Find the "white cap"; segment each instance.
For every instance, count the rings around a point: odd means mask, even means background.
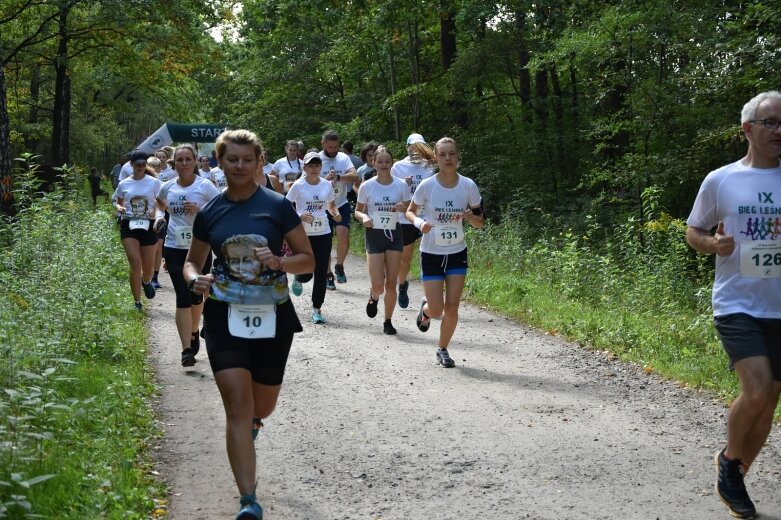
[[[422,135],[417,133],[414,133],[409,135],[407,139],[406,144],[408,145],[416,143],[425,143],[426,142]]]

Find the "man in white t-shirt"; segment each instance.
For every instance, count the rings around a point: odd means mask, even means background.
[[[323,135],[321,140],[322,150],[319,154],[322,161],[321,177],[333,183],[335,198],[335,204],[341,215],[341,221],[335,221],[329,217],[331,226],[334,230],[337,240],[337,259],[334,268],[337,282],[344,284],[347,280],[343,265],[349,250],[349,233],[351,210],[347,195],[352,188],[353,183],[358,182],[358,176],[356,170],[348,156],[344,153],[339,151],[340,142],[338,134],[335,130],[327,130]],[[332,290],[336,288],[334,282],[334,273],[330,270],[330,260],[327,278],[327,287]]]
[[[741,115],[741,126],[749,144],[747,155],[738,161],[711,172],[704,180],[687,221],[687,241],[698,252],[716,255],[716,270],[712,296],[715,326],[740,382],[741,392],[731,406],[727,420],[727,445],[715,455],[718,472],[716,489],[721,500],[729,506],[731,516],[751,519],[757,512],[745,488],[744,476],[767,440],[781,391],[781,164],[781,92],[771,91],[758,94],[744,106]]]

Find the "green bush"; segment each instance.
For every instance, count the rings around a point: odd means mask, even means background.
[[[92,209],[78,172],[64,170],[57,188],[46,194],[38,193],[34,174],[17,171],[16,194],[21,210],[14,220],[0,222],[2,241],[0,260],[0,405],[0,517],[19,518],[40,515],[53,518],[148,518],[161,486],[148,478],[147,443],[154,434],[153,416],[145,400],[154,388],[146,362],[146,339],[143,318],[128,305],[126,263],[110,212]]]

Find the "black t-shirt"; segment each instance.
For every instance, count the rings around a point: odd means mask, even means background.
[[[193,237],[210,244],[215,256],[212,272],[215,276],[215,284],[211,287],[216,298],[223,301],[243,301],[257,293],[251,287],[264,286],[274,286],[274,300],[279,303],[287,299],[287,280],[285,272],[263,269],[250,252],[253,247],[268,246],[275,255],[282,255],[283,236],[302,222],[290,202],[283,196],[271,190],[259,188],[248,199],[238,202],[229,201],[224,192],[207,203],[196,215],[193,225]]]

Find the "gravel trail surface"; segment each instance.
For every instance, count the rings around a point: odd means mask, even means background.
[[[258,497],[265,510],[264,520],[558,519],[731,519],[714,492],[714,452],[724,444],[726,407],[708,394],[689,390],[629,365],[466,304],[461,307],[459,326],[450,348],[457,368],[445,369],[435,364],[437,321],[425,335],[414,327],[422,289],[418,281],[410,284],[411,306],[394,312],[397,337],[382,334],[382,299],[375,320],[364,315],[369,288],[364,259],[351,256],[346,263],[348,282],[327,293],[323,311],[327,325],[309,323],[310,287],[294,301],[305,331],[294,339],[280,401],[257,440]],[[160,473],[170,486],[169,519],[232,519],[238,508],[238,493],[231,474],[224,445],[224,411],[203,347],[193,368],[180,367],[180,348],[174,322],[174,295],[167,274],[160,273],[164,288],[151,303],[150,324],[153,361],[159,385],[159,418],[164,437],[157,451]],[[748,489],[764,520],[781,520],[781,437],[778,426],[747,478]]]

